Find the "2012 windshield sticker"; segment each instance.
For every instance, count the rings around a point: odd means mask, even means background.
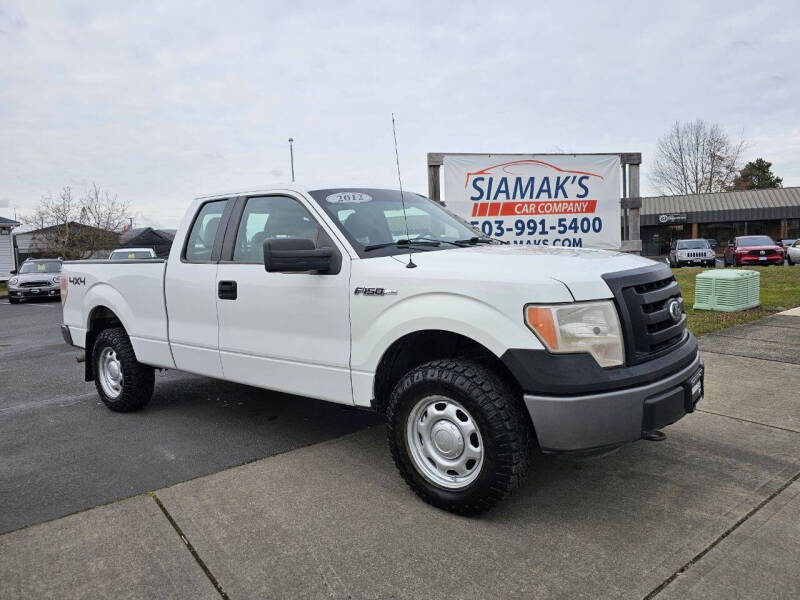
[[[361,192],[339,192],[327,196],[325,200],[329,203],[341,204],[362,203],[371,201],[372,197],[368,194]]]

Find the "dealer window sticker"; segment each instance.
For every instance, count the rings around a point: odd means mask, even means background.
[[[135,255],[132,251],[131,253],[128,253],[128,259],[135,259]]]
[[[37,272],[45,272],[46,270],[46,264],[37,264]]]
[[[340,192],[326,196],[326,201],[330,203],[342,204],[351,203],[362,203],[371,201],[372,197],[368,194],[360,192]]]

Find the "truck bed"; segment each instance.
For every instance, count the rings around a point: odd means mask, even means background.
[[[166,261],[162,259],[145,259],[141,260],[94,260],[68,261],[63,264],[62,277],[67,279],[67,296],[64,302],[64,323],[69,326],[75,346],[86,348],[87,325],[94,311],[111,308],[126,329],[137,357],[147,364],[158,367],[170,368],[174,367],[168,341],[168,325],[164,289]]]

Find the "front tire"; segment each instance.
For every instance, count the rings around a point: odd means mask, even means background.
[[[9,297],[9,303],[12,304],[18,304],[21,302],[19,298],[17,298]]]
[[[425,501],[439,508],[463,515],[474,515],[485,511],[510,494],[519,484],[526,470],[531,449],[532,429],[520,398],[491,370],[477,363],[464,359],[447,359],[434,361],[413,369],[399,381],[392,393],[387,406],[388,442],[396,466],[411,489]]]
[[[129,412],[141,409],[151,400],[154,387],[154,368],[138,363],[128,336],[123,328],[110,328],[102,331],[95,340],[92,357],[96,388],[101,399],[108,408],[116,412]]]

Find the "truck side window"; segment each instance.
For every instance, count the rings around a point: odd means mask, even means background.
[[[194,222],[188,238],[185,250],[185,260],[189,262],[202,262],[211,260],[214,243],[221,219],[227,200],[210,201],[202,206]]]
[[[286,196],[268,196],[248,199],[240,222],[234,247],[233,262],[263,262],[263,243],[266,238],[305,238],[317,242],[319,227],[316,221],[304,206],[294,199]]]

